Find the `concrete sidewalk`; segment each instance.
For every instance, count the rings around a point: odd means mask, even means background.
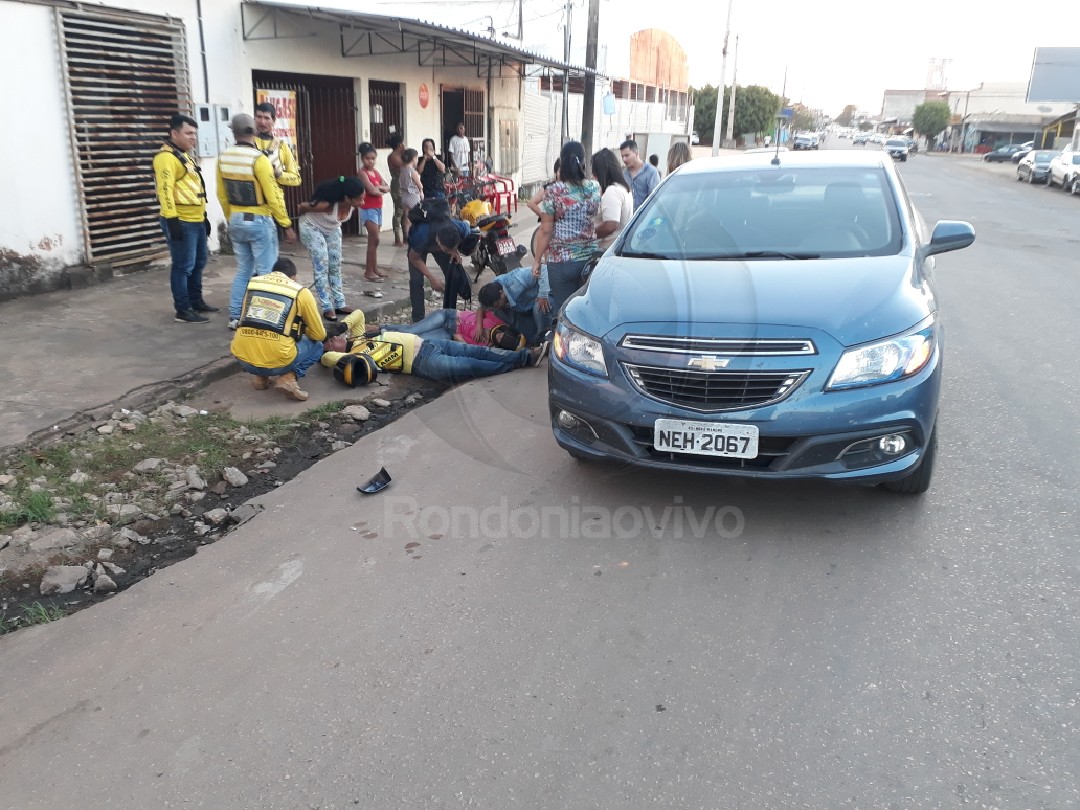
[[[77,430],[121,407],[139,407],[184,395],[239,371],[228,350],[233,333],[227,329],[228,296],[236,264],[231,256],[213,255],[204,273],[205,299],[222,310],[206,324],[184,324],[173,321],[168,264],[113,279],[107,283],[75,291],[60,291],[0,303],[0,323],[8,340],[2,365],[0,448],[42,440],[58,432]],[[408,321],[408,278],[405,248],[394,248],[392,232],[382,233],[377,264],[392,277],[376,285],[362,279],[366,241],[362,238],[347,238],[344,250],[343,283],[348,305],[363,309],[371,321],[386,321],[404,309],[403,320]],[[282,246],[282,254],[294,258],[299,268],[298,280],[308,285],[314,280],[307,251],[299,244]],[[514,236],[525,245],[535,222],[526,210],[516,216]],[[479,283],[492,278],[489,270]],[[379,299],[365,293],[382,293]]]

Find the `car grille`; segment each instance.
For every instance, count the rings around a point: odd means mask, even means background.
[[[648,335],[626,335],[620,343],[624,348],[648,351],[720,355],[729,356],[771,356],[812,355],[816,354],[816,349],[812,341],[805,339],[744,339],[671,337]]]
[[[633,383],[645,394],[655,399],[681,407],[702,411],[716,411],[758,407],[779,401],[791,393],[809,374],[811,370],[761,371],[697,371],[623,363]]]

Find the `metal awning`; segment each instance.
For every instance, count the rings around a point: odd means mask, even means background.
[[[562,62],[459,29],[419,20],[337,9],[296,5],[278,0],[244,0],[241,5],[242,33],[244,41],[315,37],[318,33],[310,23],[337,25],[342,57],[366,57],[415,53],[420,67],[476,67],[479,77],[523,76],[553,70],[577,78],[598,74],[594,69]]]

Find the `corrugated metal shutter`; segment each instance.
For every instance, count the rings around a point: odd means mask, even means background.
[[[551,179],[551,168],[560,151],[560,119],[561,97],[545,92],[541,92],[538,79],[532,78],[525,83],[523,106],[525,138],[522,147],[522,186]]]
[[[56,17],[68,109],[77,189],[80,198],[86,262],[123,264],[144,261],[166,251],[158,220],[158,209],[151,163],[167,130],[169,117],[177,112],[190,113],[191,103],[183,22],[165,17],[57,8]]]

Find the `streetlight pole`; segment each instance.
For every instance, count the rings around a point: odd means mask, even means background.
[[[721,72],[717,98],[711,155],[716,157],[719,153],[722,132],[722,119],[723,101],[726,73],[726,66],[732,7],[734,0],[728,0],[728,8],[722,52]]]
[[[734,117],[737,81],[737,64],[739,36],[736,35],[733,64],[733,74],[730,95],[725,143],[724,144],[725,148],[730,148],[734,149],[736,145],[734,138]]]

